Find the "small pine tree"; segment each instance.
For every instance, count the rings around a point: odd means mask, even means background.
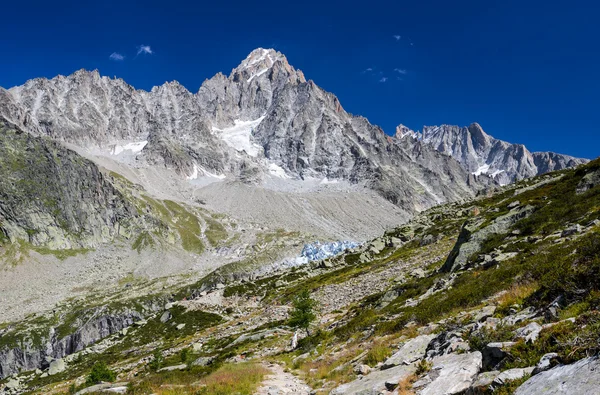
[[[97,384],[101,382],[114,382],[116,379],[116,373],[109,369],[105,362],[101,361],[97,361],[93,366],[86,380],[86,385],[92,385]]]
[[[155,349],[153,356],[154,356],[153,360],[149,363],[149,367],[153,370],[157,370],[161,368],[163,364],[164,359],[162,353],[159,349]]]
[[[311,298],[310,293],[306,288],[300,292],[293,301],[293,308],[290,314],[289,325],[295,328],[304,329],[309,337],[310,335],[309,328],[311,323],[317,318],[314,310],[317,302]]]

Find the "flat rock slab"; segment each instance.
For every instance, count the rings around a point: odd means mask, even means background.
[[[600,359],[596,357],[583,359],[570,365],[557,366],[549,370],[540,373],[532,377],[523,384],[516,390],[515,395],[529,395],[533,394],[554,395],[564,395],[585,394],[590,395],[600,393]]]
[[[180,364],[180,365],[169,366],[158,369],[157,372],[169,371],[182,370],[186,369],[188,365],[184,364]]]
[[[401,365],[385,370],[374,371],[369,374],[351,382],[342,385],[332,390],[331,395],[378,395],[382,392],[396,385],[410,376],[415,373],[416,369],[415,365]]]
[[[422,335],[414,338],[405,343],[397,352],[384,362],[382,369],[386,369],[400,365],[406,365],[414,362],[424,357],[429,344],[437,335]]]
[[[101,392],[108,393],[117,393],[124,394],[127,392],[127,388],[128,382],[118,382],[116,383],[104,383],[91,386],[77,392],[75,395],[84,395],[84,394]]]
[[[466,391],[474,382],[482,366],[482,356],[481,352],[477,351],[472,353],[458,354],[449,354],[434,358],[432,361],[433,366],[427,375],[432,381],[416,393],[420,395],[449,395],[460,394]]]

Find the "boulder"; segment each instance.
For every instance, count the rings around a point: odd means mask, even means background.
[[[471,386],[467,391],[467,395],[484,395],[490,393],[489,389],[493,382],[500,373],[499,371],[490,371],[488,372],[484,372],[479,374],[474,382]]]
[[[176,329],[179,330],[180,330],[184,329],[186,325],[185,323],[181,323],[181,324],[176,325]]]
[[[556,353],[548,353],[544,355],[543,355],[538,363],[532,373],[532,375],[535,375],[548,370],[557,365],[558,363],[558,354]]]
[[[545,371],[533,376],[523,384],[515,391],[515,395],[525,395],[538,394],[551,395],[598,394],[600,379],[600,360],[597,356],[583,359],[573,364],[557,366],[549,370]]]
[[[118,382],[116,383],[103,383],[91,386],[77,392],[75,395],[80,395],[103,392],[123,394],[127,393],[127,388],[128,382]]]
[[[357,374],[365,376],[366,375],[370,373],[371,369],[368,365],[364,364],[360,364],[355,367],[354,372]]]
[[[596,169],[596,170],[589,173],[584,176],[579,183],[576,190],[576,194],[582,194],[595,187],[600,185],[600,169]]]
[[[54,375],[62,372],[66,370],[66,366],[64,360],[62,359],[57,359],[50,362],[48,373],[50,375]]]
[[[199,342],[197,342],[193,344],[192,347],[193,352],[200,352],[202,350],[203,344]]]
[[[351,382],[342,385],[331,391],[330,395],[377,395],[393,386],[397,386],[399,382],[403,381],[415,373],[416,369],[415,365],[400,365],[389,369],[374,371],[365,376],[361,376],[357,379]]]
[[[164,367],[157,370],[157,372],[169,371],[182,370],[186,369],[188,365],[184,364],[178,364],[180,365],[176,365]]]
[[[408,341],[394,354],[384,362],[382,369],[386,369],[400,365],[408,365],[424,357],[429,344],[437,335],[420,335]]]
[[[434,358],[432,361],[432,369],[426,374],[432,381],[417,392],[420,395],[448,395],[461,394],[467,391],[472,385],[482,366],[482,354],[478,351],[472,353],[456,354],[449,354]]]
[[[517,207],[521,205],[520,201],[516,200],[518,201],[515,201],[507,205],[507,209],[511,210],[512,209]]]
[[[526,342],[535,342],[539,336],[540,333],[543,329],[541,325],[536,322],[532,322],[526,326],[516,330],[516,336],[519,338],[525,339]]]
[[[167,310],[161,315],[160,320],[162,323],[166,323],[167,322],[171,319],[172,315],[170,311]]]
[[[561,233],[561,237],[567,237],[581,232],[583,228],[578,224],[577,224],[564,229]]]
[[[197,358],[194,362],[193,360],[192,365],[197,366],[207,366],[213,363],[214,359],[214,357],[199,357],[201,358]]]
[[[521,368],[511,369],[501,372],[494,380],[491,386],[495,389],[505,385],[512,381],[521,379],[526,376],[531,374],[535,367],[529,367],[527,368]]]
[[[487,369],[491,369],[495,367],[508,355],[508,351],[517,343],[513,342],[497,342],[495,343],[490,343],[484,348],[482,353],[483,361],[483,366]]]

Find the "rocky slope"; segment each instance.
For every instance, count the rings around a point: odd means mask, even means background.
[[[412,141],[418,140],[449,156],[454,158],[470,173],[475,175],[486,174],[503,185],[525,178],[543,174],[552,171],[573,167],[586,162],[588,160],[550,152],[529,152],[525,146],[518,144],[512,144],[495,138],[485,133],[479,124],[474,123],[467,127],[462,127],[450,125],[432,126],[424,126],[422,132],[415,132],[400,124],[396,131],[396,138],[401,140],[406,137]]]
[[[276,377],[259,374],[246,393],[264,392],[266,388],[300,388],[308,394],[378,394],[407,393],[432,395],[538,393],[567,394],[593,391],[600,386],[597,373],[600,329],[598,262],[600,211],[600,162],[596,161],[575,170],[566,170],[505,187],[499,193],[460,204],[441,205],[416,216],[411,222],[344,254],[261,277],[210,275],[187,287],[166,289],[145,296],[108,303],[94,299],[90,308],[60,310],[2,328],[0,362],[4,375],[29,369],[1,382],[4,393],[61,393],[67,391],[110,391],[127,387],[136,394],[203,393],[218,393],[213,380],[225,380],[226,372],[236,371],[237,382],[254,366],[270,366]],[[318,303],[318,320],[313,323],[310,336],[301,331],[297,345],[287,319],[292,299],[305,288]],[[116,374],[115,383],[89,387],[92,365],[103,362]],[[51,347],[32,353],[48,339]],[[455,266],[458,250],[466,258]],[[233,383],[224,393],[240,391]],[[231,273],[245,269],[232,265]]]

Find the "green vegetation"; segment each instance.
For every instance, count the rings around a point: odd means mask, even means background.
[[[377,343],[370,348],[363,362],[371,367],[375,367],[379,362],[383,362],[392,355],[392,350],[388,346],[381,344]]]
[[[293,302],[293,308],[290,313],[289,325],[295,328],[304,329],[309,337],[310,333],[309,329],[311,324],[316,318],[315,309],[316,301],[312,299],[309,290],[302,290],[296,297]]]
[[[116,373],[109,369],[105,362],[99,361],[94,364],[89,374],[86,379],[86,385],[92,385],[97,384],[101,382],[114,382],[116,379]]]
[[[181,238],[183,248],[187,251],[200,254],[204,251],[204,246],[200,238],[202,234],[200,224],[197,217],[188,211],[182,206],[170,200],[164,201],[165,205],[172,213],[172,222],[175,226]]]

